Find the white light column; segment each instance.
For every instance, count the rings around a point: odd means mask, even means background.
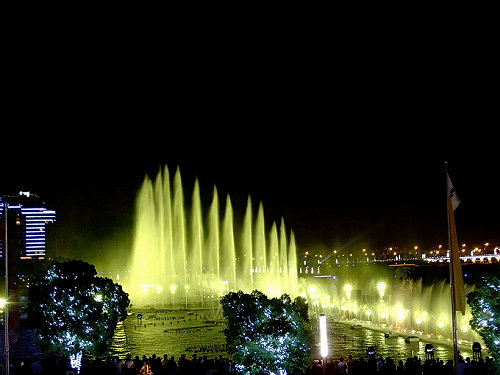
[[[326,321],[326,317],[324,313],[321,313],[319,317],[320,336],[321,348],[321,355],[323,359],[323,366],[325,366],[326,362],[325,360],[328,354],[328,349],[327,332]]]

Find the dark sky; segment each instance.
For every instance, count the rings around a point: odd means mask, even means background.
[[[344,247],[429,246],[447,242],[444,162],[448,160],[450,174],[462,202],[456,213],[459,242],[500,244],[498,123],[497,70],[491,49],[480,49],[475,40],[464,39],[461,46],[418,43],[399,46],[397,50],[364,40],[365,49],[356,49],[357,44],[316,49],[303,40],[291,49],[238,44],[215,46],[201,36],[194,44],[168,44],[169,48],[136,38],[98,39],[81,34],[69,44],[58,43],[65,39],[57,33],[57,38],[42,41],[37,35],[30,35],[28,46],[18,47],[19,54],[10,54],[4,89],[0,192],[4,194],[26,189],[37,193],[58,210],[59,252],[66,254],[83,253],[91,246],[96,257],[112,243],[124,248],[131,237],[134,198],[146,173],[154,177],[161,166],[167,164],[173,172],[179,165],[188,196],[197,176],[203,193],[209,197],[215,184],[221,195],[230,194],[236,214],[242,215],[249,194],[255,204],[262,200],[267,221],[284,219],[287,227],[294,230],[300,250],[317,249],[325,252]]]
[[[379,250],[386,246],[434,246],[447,243],[444,160],[448,161],[450,175],[462,201],[456,212],[459,241],[473,244],[490,243],[500,245],[499,201],[494,193],[498,185],[498,155],[494,149],[482,150],[480,143],[468,144],[465,139],[461,147],[450,147],[441,136],[434,139],[431,132],[412,139],[412,128],[382,130],[359,127],[341,132],[334,117],[330,119],[331,125],[314,129],[306,124],[298,124],[297,130],[270,125],[266,130],[256,126],[205,127],[188,126],[187,131],[174,131],[179,124],[165,117],[164,126],[153,129],[138,124],[133,129],[103,134],[96,131],[79,135],[70,131],[60,139],[36,137],[27,146],[21,135],[8,155],[21,155],[10,159],[2,175],[2,194],[25,189],[38,193],[58,211],[58,251],[68,257],[88,252],[90,247],[92,256],[99,257],[110,248],[127,248],[132,234],[132,219],[135,196],[146,174],[154,178],[161,166],[168,165],[171,175],[179,165],[184,184],[186,200],[190,200],[195,177],[199,178],[204,207],[209,208],[213,186],[217,186],[221,202],[227,193],[231,196],[236,219],[241,220],[249,194],[255,207],[259,201],[263,202],[267,223],[284,218],[287,228],[294,230],[300,250],[318,250],[324,252],[344,248],[350,251],[365,248]]]

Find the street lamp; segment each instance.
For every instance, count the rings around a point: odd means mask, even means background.
[[[321,350],[320,348],[321,356],[323,359],[323,372],[325,371],[326,367],[326,358],[328,354],[327,332],[326,323],[326,315],[322,312],[319,317],[320,336]]]

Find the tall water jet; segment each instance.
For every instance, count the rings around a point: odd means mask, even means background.
[[[247,202],[247,207],[245,213],[241,234],[240,243],[241,254],[240,255],[240,259],[242,266],[240,278],[243,285],[254,285],[253,276],[254,270],[252,265],[253,261],[253,252],[252,229],[252,208],[251,199],[249,196]]]
[[[206,265],[207,273],[213,275],[218,280],[220,276],[220,244],[219,221],[219,203],[217,190],[214,186],[212,202],[210,206],[208,220],[208,240],[206,256],[204,260]]]
[[[290,237],[290,243],[288,249],[288,286],[290,295],[298,295],[298,285],[297,262],[297,255],[296,257],[297,252],[294,232],[291,230]]]
[[[272,298],[286,292],[293,298],[297,295],[296,253],[295,240],[292,233],[288,239],[283,219],[278,232],[275,222],[271,228],[267,242],[263,206],[261,201],[254,224],[251,200],[249,196],[242,225],[235,221],[231,199],[228,194],[221,210],[217,188],[213,189],[212,199],[207,210],[203,209],[202,196],[197,178],[191,195],[185,193],[179,167],[171,180],[167,165],[157,175],[154,181],[146,176],[137,195],[132,259],[130,270],[128,290],[133,304],[137,306],[146,305],[161,307],[197,306],[213,300],[230,291],[241,290],[248,293],[257,288]],[[185,196],[192,197],[189,203],[185,204]]]
[[[286,234],[284,220],[282,217],[280,226],[279,245],[279,273],[281,282],[285,285],[289,285],[288,274],[288,260]]]
[[[256,289],[263,291],[267,290],[266,289],[266,275],[268,270],[267,265],[266,242],[265,233],[264,212],[262,203],[260,203],[255,224],[254,241],[254,272],[254,280]]]
[[[270,279],[273,281],[269,284],[267,284],[267,289],[266,293],[272,295],[279,295],[281,290],[279,268],[279,256],[278,252],[279,248],[278,245],[279,243],[277,230],[275,221],[273,222],[269,236],[269,244],[268,253],[269,269]]]
[[[199,186],[197,178],[193,190],[191,216],[191,251],[189,255],[188,266],[188,272],[193,274],[196,284],[196,288],[201,288],[201,283],[203,272],[203,256],[204,238],[203,223],[201,202]],[[203,296],[201,296],[201,302],[203,305]]]
[[[221,250],[220,267],[222,280],[221,281],[226,287],[228,291],[236,291],[238,287],[236,281],[236,272],[235,249],[234,237],[233,220],[233,214],[231,202],[229,195],[227,195],[222,228],[221,246],[222,252]]]

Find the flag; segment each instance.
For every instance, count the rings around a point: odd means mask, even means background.
[[[447,179],[448,193],[449,197],[451,200],[453,211],[457,208],[460,203],[460,200],[452,183],[448,174],[447,175]]]
[[[454,211],[459,205],[460,201],[454,187],[451,182],[449,175],[447,173],[447,184],[448,198],[447,196],[449,234],[450,250],[450,265],[451,269],[453,294],[454,296],[455,311],[461,311],[463,316],[465,314],[465,295],[463,279],[460,260],[460,255],[454,217]]]

